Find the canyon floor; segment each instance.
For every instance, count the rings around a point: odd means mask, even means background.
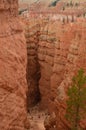
[[[46,114],[46,112],[44,111],[39,110],[39,106],[37,104],[36,106],[30,109],[29,113],[28,117],[29,115],[30,125],[31,123],[31,128],[28,130],[45,130],[44,125],[44,121]]]

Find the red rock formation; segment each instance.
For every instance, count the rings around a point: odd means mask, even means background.
[[[67,125],[67,124],[64,117],[66,106],[65,102],[66,98],[66,93],[67,89],[71,84],[71,80],[73,76],[79,69],[79,68],[83,68],[86,72],[86,52],[85,54],[86,46],[86,40],[85,36],[86,30],[86,23],[84,22],[80,22],[75,24],[71,27],[71,31],[70,29],[69,33],[70,34],[70,30],[74,35],[75,34],[68,49],[69,50],[67,56],[65,70],[65,72],[63,76],[64,79],[63,80],[59,86],[59,88],[57,90],[59,93],[56,99],[55,104],[57,104],[57,105],[56,109],[58,110],[57,115],[58,119],[56,119],[60,121],[57,121],[57,128],[62,130],[63,128],[66,129]],[[86,125],[84,124],[83,126],[83,120],[81,124],[86,130]],[[84,120],[85,122],[85,119]]]
[[[19,21],[17,14],[18,6],[18,0],[9,0],[3,1],[5,0],[0,0],[0,130],[25,130],[26,114],[26,94],[27,90],[26,77],[26,57],[27,59],[26,52],[26,45],[25,40],[22,29],[21,24]]]
[[[83,68],[86,72],[86,52],[85,54],[86,46],[86,40],[85,36],[86,30],[86,21],[84,20],[80,21],[80,19],[78,22],[63,24],[59,22],[55,21],[54,22],[50,21],[47,22],[45,21],[40,22],[40,26],[41,26],[39,39],[36,44],[37,48],[36,55],[38,54],[38,62],[40,66],[41,78],[40,76],[39,84],[39,88],[41,96],[41,100],[40,105],[42,109],[44,108],[48,108],[50,112],[50,113],[55,112],[57,118],[56,121],[56,128],[59,130],[65,130],[69,129],[69,126],[64,117],[66,108],[66,95],[67,89],[71,84],[71,80],[73,76],[78,70],[79,68]],[[86,130],[86,127],[83,120],[83,122],[81,124]],[[33,45],[32,42],[30,46]],[[33,24],[37,24],[35,23],[30,23]],[[33,40],[34,42],[37,40]],[[34,87],[33,88],[35,91]],[[55,35],[56,33],[56,37]]]

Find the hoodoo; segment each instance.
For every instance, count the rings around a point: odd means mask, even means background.
[[[26,109],[26,94],[27,90],[26,75],[26,61],[27,57],[26,48],[25,38],[24,37],[22,28],[18,18],[18,0],[0,0],[0,130],[25,130],[26,114],[27,116]]]

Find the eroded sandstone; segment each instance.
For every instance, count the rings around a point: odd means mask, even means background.
[[[50,112],[51,113],[55,112],[56,118],[56,128],[59,130],[65,130],[70,129],[68,123],[65,119],[66,101],[66,97],[67,97],[66,93],[68,88],[71,84],[71,80],[74,75],[79,69],[79,68],[83,68],[86,72],[86,58],[85,54],[86,46],[86,39],[84,34],[86,33],[86,27],[85,20],[78,20],[77,22],[71,23],[72,22],[64,24],[60,22],[56,21],[50,21],[42,20],[41,22],[31,22],[30,25],[34,25],[34,27],[37,27],[37,23],[40,25],[40,35],[37,35],[37,36],[34,34],[36,37],[36,39],[33,39],[33,41],[37,47],[36,54],[38,57],[37,62],[39,63],[41,76],[39,82],[38,80],[39,85],[39,89],[41,97],[40,108],[44,109],[47,108]],[[86,128],[86,127],[83,121],[82,123],[82,127]],[[34,32],[34,28],[32,28],[32,32]],[[33,42],[29,45],[33,46]],[[34,92],[35,92],[34,86],[33,88]],[[36,40],[37,38],[38,38],[37,43]],[[34,67],[35,66],[31,67],[34,68]],[[28,36],[28,38],[27,41],[29,38]]]
[[[0,130],[25,130],[25,124],[27,116],[26,105],[26,94],[27,90],[26,73],[26,66],[27,62],[26,61],[27,59],[26,46],[23,30],[17,14],[18,6],[18,0],[9,0],[3,1],[5,0],[0,0]]]

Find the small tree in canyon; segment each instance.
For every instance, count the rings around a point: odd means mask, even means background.
[[[86,85],[85,87],[86,83],[86,74],[85,76],[84,71],[85,70],[81,69],[79,70],[77,75],[73,77],[73,80],[71,88],[68,89],[68,97],[67,104],[66,117],[68,121],[69,121],[71,126],[71,130],[81,130],[80,123],[81,119],[82,121],[83,119],[86,114]]]

